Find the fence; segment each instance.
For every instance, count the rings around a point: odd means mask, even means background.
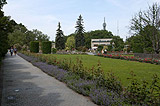
[[[139,53],[134,53],[135,58],[136,57],[145,58],[153,58],[160,59],[160,54],[151,54]]]

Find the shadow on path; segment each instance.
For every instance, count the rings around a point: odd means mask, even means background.
[[[3,72],[4,70],[3,77],[4,75],[3,82],[3,92],[2,101],[1,105],[4,106],[60,106],[60,103],[64,101],[60,99],[60,94],[55,92],[50,92],[52,91],[47,90],[43,87],[42,87],[37,83],[41,82],[39,73],[32,73],[27,70],[29,70],[33,69],[34,72],[35,71],[34,68],[30,67],[29,63],[23,63],[26,62],[21,59],[17,59],[21,57],[19,57],[6,55],[6,59],[4,59],[3,64]]]

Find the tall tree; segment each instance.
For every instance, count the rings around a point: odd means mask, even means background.
[[[13,20],[10,20],[10,17],[4,16],[4,12],[2,10],[3,5],[6,4],[6,0],[0,0],[0,60],[2,56],[3,57],[7,51],[8,46],[9,48],[8,41],[8,33],[12,32],[13,30],[13,26],[17,23]]]
[[[113,44],[115,51],[122,51],[124,47],[124,43],[123,39],[118,36],[113,36],[112,39],[113,40],[110,42],[112,46]]]
[[[76,27],[74,28],[76,28],[75,35],[76,33],[75,38],[75,44],[77,50],[79,48],[77,47],[85,46],[85,41],[84,32],[84,28],[83,23],[84,23],[81,15],[80,15],[76,23]]]
[[[49,37],[48,36],[44,34],[40,31],[36,29],[35,29],[31,31],[27,29],[24,25],[20,23],[21,24],[19,24],[14,27],[14,31],[11,33],[9,33],[8,39],[9,37],[9,42],[10,46],[15,45],[19,46],[19,50],[20,48],[21,50],[22,46],[29,46],[29,45],[31,41],[36,41],[34,40],[42,42],[43,41],[48,41],[49,39]]]
[[[57,50],[61,50],[65,48],[64,35],[62,29],[61,31],[61,26],[59,21],[58,25],[58,29],[56,30],[57,32],[55,42],[55,46]]]
[[[33,29],[32,32],[35,36],[35,38],[36,40],[41,42],[44,41],[49,41],[49,37],[50,38],[48,35],[44,34],[40,31],[36,29]]]
[[[149,39],[150,39],[152,43],[152,47],[155,53],[159,53],[160,51],[160,5],[157,4],[159,3],[154,3],[151,7],[150,5],[147,11],[143,11],[143,12],[141,11],[133,17],[131,21],[131,25],[130,27],[131,31],[134,31],[134,35],[140,35],[145,36]]]

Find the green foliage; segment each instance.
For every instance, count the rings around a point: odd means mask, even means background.
[[[149,48],[145,48],[145,52],[148,53],[153,53],[154,51],[152,47],[147,47]]]
[[[57,49],[56,48],[52,48],[52,52],[54,55],[57,51]]]
[[[142,83],[138,82],[136,78],[135,77],[136,75],[132,72],[131,71],[131,76],[133,77],[129,78],[131,81],[131,83],[126,90],[126,93],[125,94],[127,99],[126,100],[126,101],[131,103],[132,104],[143,105],[152,106],[150,105],[158,106],[160,102],[159,98],[160,96],[160,85],[159,87],[160,80],[156,74],[154,76],[153,74],[153,79],[151,84],[150,84],[146,81],[144,79]]]
[[[0,0],[0,12],[2,8],[5,4],[7,4],[6,0]]]
[[[154,51],[154,52],[158,54],[160,51],[160,23],[159,25],[160,19],[160,5],[157,3],[153,3],[153,5],[151,6],[149,6],[148,10],[141,12],[143,11],[139,11],[139,13],[138,13],[132,18],[131,23],[130,30],[134,32],[134,35],[139,36],[140,34],[143,40],[141,43],[145,42],[144,43],[145,48],[152,47]]]
[[[112,45],[109,45],[107,50],[109,51],[113,51]]]
[[[61,50],[65,48],[65,41],[63,31],[61,30],[61,26],[59,21],[58,25],[58,29],[56,30],[57,32],[55,41],[55,45],[57,50]]]
[[[31,31],[29,31],[31,35],[32,33],[32,36],[36,37],[33,39],[36,39],[36,41],[41,41],[39,42],[45,41],[49,41],[49,37],[50,38],[48,35],[44,34],[40,31],[36,29],[34,29]]]
[[[144,44],[141,36],[137,36],[133,37],[131,44],[132,42],[132,49],[134,53],[143,53],[144,51],[143,52],[144,46]]]
[[[107,98],[110,96],[114,93],[118,94],[117,96],[113,95],[112,99],[116,100],[114,105],[118,105],[124,101],[118,101],[121,100],[125,100],[125,105],[137,105],[158,106],[160,102],[160,81],[159,76],[155,74],[153,75],[151,83],[146,82],[148,81],[143,80],[143,82],[141,82],[136,79],[136,75],[132,72],[131,73],[131,78],[127,78],[131,80],[131,82],[127,87],[126,89],[122,87],[121,83],[120,83],[119,79],[117,79],[114,73],[110,72],[109,71],[105,78],[105,76],[100,63],[98,63],[97,67],[92,66],[92,68],[90,69],[85,68],[82,58],[76,58],[76,60],[75,61],[70,59],[69,60],[65,58],[58,59],[57,56],[50,57],[50,55],[36,54],[25,52],[23,52],[30,56],[38,57],[37,58],[41,60],[39,61],[44,61],[50,64],[56,65],[61,68],[66,69],[61,71],[64,73],[61,75],[59,74],[60,70],[56,72],[56,78],[62,81],[65,81],[69,87],[75,90],[79,93],[86,95],[99,97],[95,99],[98,100],[96,103],[101,104],[105,102],[106,102],[106,96]],[[105,90],[102,90],[98,91],[97,88],[102,88]],[[96,91],[93,95],[92,93],[93,93],[93,89],[97,90]],[[120,97],[122,99],[120,99],[116,97]]]
[[[100,53],[102,51],[103,47],[103,45],[98,45],[97,51]]]
[[[94,66],[97,66],[97,62],[100,61],[102,70],[104,70],[104,74],[106,75],[109,71],[115,72],[114,73],[121,81],[123,86],[128,86],[129,81],[127,79],[130,75],[130,71],[134,70],[135,74],[137,75],[136,78],[139,81],[141,81],[141,79],[144,79],[150,83],[152,79],[151,80],[150,75],[157,74],[160,78],[160,71],[159,73],[160,65],[151,64],[145,63],[136,62],[132,61],[129,61],[117,59],[107,58],[95,56],[85,55],[65,55],[53,54],[48,56],[52,57],[56,57],[57,59],[57,61],[61,59],[66,58],[68,60],[72,59],[73,63],[76,63],[77,56],[78,57],[82,60],[84,67],[91,69],[93,65]]]
[[[36,29],[35,29],[32,31],[28,30],[24,25],[20,23],[21,24],[19,24],[14,27],[14,31],[13,32],[9,34],[8,39],[9,37],[9,43],[11,46],[16,44],[20,46],[22,48],[23,46],[27,46],[31,45],[29,43],[32,41],[41,41],[39,42],[44,41],[48,41],[49,39],[49,37],[48,36],[44,34],[40,31]]]
[[[130,44],[131,50],[135,53],[147,53],[145,52],[150,53],[153,51],[153,50],[151,42],[151,40],[144,36],[140,35],[135,35],[137,36],[132,36],[126,40],[128,42],[126,42],[129,46]]]
[[[76,33],[75,38],[75,46],[77,50],[79,48],[77,47],[84,46],[85,46],[85,42],[84,33],[84,28],[83,23],[84,23],[81,15],[80,15],[76,23],[76,27],[74,28],[76,28],[75,35]]]
[[[66,47],[70,50],[74,49],[75,47],[75,40],[74,36],[70,36],[69,38],[68,36],[66,43],[65,42],[65,47]]]
[[[23,25],[21,24],[19,24],[14,27],[14,31],[11,33],[9,33],[8,38],[9,38],[9,42],[10,46],[14,45],[15,44],[22,46],[21,47],[25,44],[27,43],[25,42],[29,43],[31,41],[28,42],[27,38],[26,40],[26,36],[27,36],[25,32],[27,32],[27,28]],[[33,39],[30,40],[33,41],[35,40],[34,37],[32,37]]]
[[[122,92],[123,88],[121,83],[114,73],[112,72],[108,72],[107,75],[107,77],[104,83],[106,84],[104,84],[108,89],[112,89],[112,90],[117,92],[118,93]]]
[[[51,52],[51,44],[53,44],[49,41],[43,41],[42,44],[42,53],[45,54],[50,54]]]
[[[124,47],[124,43],[123,39],[118,36],[113,36],[112,39],[111,44],[114,48],[115,51],[122,51]],[[113,43],[115,44],[112,44]]]
[[[30,52],[37,53],[39,52],[39,42],[37,41],[31,41],[30,44]]]
[[[81,46],[76,49],[79,51],[86,52],[87,50],[88,49],[84,46]]]
[[[6,1],[5,0],[1,0],[0,3],[0,61],[2,57],[4,57],[7,52],[7,49],[10,48],[8,40],[8,33],[11,33],[13,30],[13,28],[16,23],[14,20],[10,20],[10,17],[4,16],[3,10],[2,12],[1,10],[4,4],[6,4]]]
[[[91,48],[91,39],[99,39],[108,38],[112,38],[113,36],[112,32],[105,30],[94,30],[96,31],[86,32],[84,36],[85,36],[85,45],[87,48]]]

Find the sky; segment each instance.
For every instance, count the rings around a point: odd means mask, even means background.
[[[3,10],[6,16],[11,16],[11,19],[14,19],[17,23],[21,23],[26,26],[29,30],[37,29],[48,35],[50,38],[50,40],[55,40],[56,32],[56,31],[58,27],[58,22],[62,23],[61,24],[61,27],[63,31],[66,36],[70,34],[75,32],[75,28],[76,22],[80,14],[81,14],[84,22],[85,32],[104,29],[102,25],[104,21],[104,16],[106,21],[107,26],[106,28],[107,30],[112,32],[114,36],[115,35],[118,35],[125,40],[126,36],[130,36],[129,29],[130,21],[134,15],[140,11],[141,10],[147,10],[148,6],[154,4],[152,3],[158,2],[160,5],[160,0],[7,0],[8,4],[4,6]],[[119,34],[117,30],[117,29],[119,29]]]

